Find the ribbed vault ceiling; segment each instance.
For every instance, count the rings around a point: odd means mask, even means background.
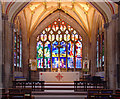
[[[16,14],[17,15],[22,18],[23,17],[25,18],[25,22],[27,30],[28,36],[29,38],[30,36],[30,35],[36,28],[40,22],[44,20],[47,16],[55,11],[55,10],[60,9],[64,11],[67,14],[74,18],[83,28],[86,32],[86,33],[90,34],[90,33],[92,29],[93,24],[94,26],[93,20],[96,16],[97,17],[96,19],[104,21],[110,21],[111,19],[112,14],[114,14],[116,12],[114,3],[112,2],[79,2],[75,1],[77,2],[70,1],[72,2],[67,1],[69,2],[60,1],[62,2],[49,2],[49,0],[45,1],[47,2],[14,2],[6,3],[5,11],[8,15],[9,19],[10,22],[12,18],[13,20]]]

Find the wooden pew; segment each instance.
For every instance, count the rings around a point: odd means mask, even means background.
[[[115,90],[115,94],[112,95],[112,98],[115,99],[120,99],[120,90]]]
[[[112,99],[113,91],[114,90],[106,89],[91,89],[89,90],[88,91],[88,96],[87,94],[88,99]]]
[[[120,94],[113,94],[112,97],[112,99],[120,99]]]
[[[8,95],[6,91],[5,92],[5,88],[0,88],[0,99],[8,99]]]
[[[97,93],[99,94],[95,93],[94,96],[95,99],[113,99],[112,96],[112,94],[107,94]]]
[[[92,88],[97,89],[102,89],[106,88],[106,81],[102,81],[98,83],[91,81],[74,81],[74,90],[77,91],[79,90],[77,89],[84,89],[82,90],[87,91],[89,89],[94,89]]]
[[[120,94],[120,90],[116,90],[115,92],[116,94]]]
[[[32,88],[33,92],[35,89],[41,89],[41,91],[44,91],[44,81],[13,81],[13,88],[18,88],[16,87],[23,88]]]
[[[9,99],[25,99],[24,93],[21,93],[20,88],[9,88]]]
[[[89,90],[88,91],[87,98],[90,99],[94,99],[95,98],[94,94],[96,93],[97,95],[99,93],[99,89],[91,89]]]
[[[32,99],[32,98],[31,94],[32,90],[31,88],[9,88],[9,98],[12,99]]]
[[[31,88],[21,88],[20,90],[22,91],[20,92],[24,94],[25,99],[32,99],[32,94],[31,96],[32,90]]]

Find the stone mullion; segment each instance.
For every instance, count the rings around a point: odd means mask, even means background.
[[[16,32],[16,64],[15,71],[18,71],[18,66],[17,61],[18,51],[17,53],[18,47],[18,32]]]
[[[68,61],[68,42],[66,42],[66,73],[68,71],[67,67]]]
[[[51,53],[50,55],[51,57],[51,72],[52,70],[52,42],[50,42],[51,46],[51,51],[50,49]]]
[[[74,38],[74,71],[76,71],[76,64],[75,53],[76,49],[75,40],[75,36]]]
[[[101,71],[103,71],[102,67],[102,63],[103,57],[102,58],[103,54],[103,37],[101,32]]]
[[[98,73],[100,70],[100,37],[98,35]]]
[[[101,39],[100,37],[101,40],[100,41],[100,52],[101,62],[100,71],[102,71],[102,32],[100,35]]]
[[[18,68],[20,72],[20,30],[19,32],[19,68]]]
[[[12,56],[13,61],[12,59],[13,64],[12,62],[13,67],[12,65],[13,69],[13,73],[15,71],[14,60],[14,55],[15,49],[14,50],[15,45],[14,40],[15,33],[14,35],[14,30],[13,29],[15,28],[12,28],[12,49],[13,50],[12,53],[13,51]]]
[[[45,71],[44,64],[45,66],[44,61],[44,51],[45,41],[43,44],[43,71]],[[43,37],[44,37],[44,36],[43,35]]]
[[[104,60],[103,62],[104,51],[103,53],[104,47],[104,42],[103,44],[104,38],[104,32],[102,32],[102,63],[103,65]],[[102,71],[104,71],[104,66],[102,65]]]

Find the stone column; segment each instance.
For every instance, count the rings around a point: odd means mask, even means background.
[[[36,46],[37,42],[36,37],[35,38],[32,34],[32,38],[31,36],[29,44],[30,53],[30,57],[28,58],[33,59],[37,58],[36,57],[36,51],[37,53]]]
[[[29,51],[30,55],[30,57],[28,58],[32,59],[36,59],[36,51],[37,53],[36,46],[37,42],[36,37],[32,35],[30,39],[29,46],[30,53]],[[38,80],[39,78],[38,72],[40,71],[32,71],[30,72],[31,76],[30,74],[31,78],[31,80]]]
[[[2,51],[2,14],[1,5],[1,1],[0,4],[0,88],[4,87],[2,85],[2,60],[3,56]],[[0,98],[1,98],[1,97],[0,96]]]
[[[23,68],[22,71],[23,69],[23,76],[27,79],[28,79],[29,73],[28,74],[29,71],[28,66],[29,52],[29,47],[27,37],[27,32],[25,31],[27,31],[25,27],[26,27],[24,23],[23,22],[21,26],[22,36],[22,62],[23,66],[22,64]],[[25,21],[24,18],[23,21]]]
[[[106,39],[107,40],[106,43],[107,43],[106,46],[107,62],[106,60],[107,64],[106,62],[107,66],[107,72],[108,76],[107,77],[108,83],[108,87],[111,89],[115,90],[116,88],[116,37],[117,27],[116,29],[117,25],[117,15],[114,15],[112,18],[111,22],[109,22],[109,25],[106,31],[107,32]]]
[[[117,50],[117,55],[116,53],[117,57],[116,56],[117,60],[117,88],[120,88],[120,1],[118,4],[118,22],[117,20],[118,24],[117,23],[118,27],[117,25],[118,29],[116,37],[116,41],[117,47],[116,46]]]
[[[98,31],[96,30],[98,29],[97,26],[93,26],[91,34],[91,39],[90,37],[91,40],[90,41],[89,50],[90,48],[89,55],[91,62],[90,72],[91,76],[95,76],[97,68],[96,65],[96,50],[97,52],[96,47],[96,43],[97,45],[96,40],[96,35]],[[95,21],[95,20],[94,19],[94,21]]]
[[[108,34],[107,29],[109,25],[109,23],[105,23],[107,24],[104,24],[104,67],[105,77],[105,81],[109,82],[108,81],[108,77],[107,64],[107,32]]]
[[[2,69],[3,67],[2,71],[4,72],[2,72],[3,76],[2,74],[3,82],[4,89],[5,87],[6,89],[10,87],[12,83],[11,78],[11,73],[12,59],[13,61],[12,56],[12,31],[10,25],[8,21],[8,19],[7,15],[3,14],[2,15],[2,22],[3,30],[2,35],[3,33],[2,38],[2,42],[3,40],[2,44],[3,50],[2,49],[3,53],[2,51],[3,57],[3,62]]]

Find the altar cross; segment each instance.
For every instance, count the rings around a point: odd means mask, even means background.
[[[64,48],[62,47],[64,46],[60,45],[60,41],[56,47],[58,48],[58,54],[59,52],[58,57],[58,72],[60,72],[60,48]]]

